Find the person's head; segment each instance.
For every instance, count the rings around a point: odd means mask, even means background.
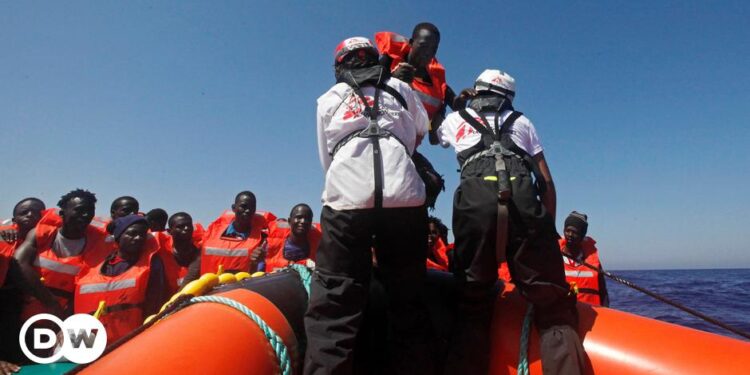
[[[298,236],[306,236],[311,228],[313,217],[313,211],[307,204],[301,203],[294,206],[291,211],[288,220],[293,235]]]
[[[434,245],[438,237],[446,244],[448,243],[447,236],[448,229],[446,225],[438,218],[431,215],[428,219],[428,246],[430,247],[434,246]]]
[[[112,220],[132,214],[137,214],[139,210],[139,203],[134,197],[128,196],[122,196],[115,199],[112,203],[110,208],[110,212]]]
[[[156,208],[151,210],[147,213],[145,217],[148,222],[150,230],[156,232],[164,231],[166,227],[168,218],[167,212],[163,209],[159,208]]]
[[[169,227],[168,232],[176,242],[192,241],[192,239],[194,228],[192,218],[188,213],[182,212],[178,212],[171,216],[168,221]]]
[[[63,229],[66,235],[71,236],[83,235],[86,228],[91,222],[95,213],[95,205],[97,200],[94,194],[86,190],[80,189],[76,189],[62,196],[57,205],[60,209],[59,215],[63,218]]]
[[[440,33],[436,26],[430,23],[425,22],[416,25],[413,31],[411,39],[409,41],[410,49],[407,61],[417,69],[426,67],[435,56],[437,52],[440,40]]]
[[[256,198],[253,192],[247,191],[242,191],[236,195],[234,203],[231,207],[235,215],[235,223],[242,225],[250,225],[255,214],[256,210]]]
[[[577,248],[586,236],[588,226],[587,215],[576,211],[573,211],[566,219],[564,225],[564,234],[567,246],[573,248]]]
[[[367,68],[378,64],[379,53],[369,39],[362,37],[351,37],[339,43],[336,47],[334,53],[334,67],[337,78],[343,69],[352,69]]]
[[[44,202],[37,198],[31,197],[30,198],[26,198],[18,202],[13,209],[13,216],[12,221],[17,224],[20,231],[24,233],[35,227],[41,218],[42,212],[46,208]]]
[[[130,214],[113,220],[113,234],[115,241],[118,245],[121,256],[129,258],[137,258],[141,253],[146,243],[148,234],[148,223],[145,217],[134,214]]]

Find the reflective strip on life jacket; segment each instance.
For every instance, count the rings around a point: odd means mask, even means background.
[[[438,98],[429,95],[423,92],[418,90],[414,90],[414,91],[423,103],[435,107],[440,108],[442,104],[442,100]]]
[[[136,287],[136,278],[131,279],[117,280],[116,281],[81,285],[79,290],[79,294],[84,294],[97,293],[120,290],[130,288]]]
[[[205,254],[209,255],[231,257],[241,257],[248,256],[249,249],[245,248],[231,249],[222,248],[206,247]]]
[[[75,265],[62,263],[48,258],[41,257],[37,257],[33,262],[34,266],[42,268],[56,272],[74,276],[78,275],[81,269],[81,267]]]
[[[595,277],[594,272],[592,271],[586,271],[570,270],[566,270],[565,273],[566,277],[580,277],[591,278]]]

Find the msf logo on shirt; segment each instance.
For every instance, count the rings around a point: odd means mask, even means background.
[[[26,321],[22,327],[19,336],[19,343],[24,354],[31,360],[40,364],[47,364],[59,361],[63,357],[71,362],[81,364],[93,362],[102,354],[107,344],[107,336],[105,328],[100,321],[88,314],[74,314],[63,321],[51,314],[37,314]],[[28,347],[26,337],[31,329],[32,350]],[[58,333],[50,327],[55,324],[59,329]],[[41,323],[32,328],[37,321]],[[45,355],[39,353],[50,353]]]

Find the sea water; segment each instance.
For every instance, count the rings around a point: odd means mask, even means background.
[[[750,334],[750,269],[705,269],[703,270],[658,270],[614,271],[610,272],[641,287],[651,291],[745,332]],[[610,279],[607,279],[611,308],[620,310],[697,329],[737,338],[742,338],[730,332]]]

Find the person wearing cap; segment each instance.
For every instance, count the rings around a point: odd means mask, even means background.
[[[440,40],[440,33],[437,27],[432,23],[425,22],[415,25],[410,39],[396,33],[387,31],[375,33],[375,42],[382,56],[379,63],[391,70],[392,76],[409,84],[416,92],[428,115],[431,124],[430,129],[430,144],[438,144],[435,132],[445,117],[446,107],[451,107],[454,111],[460,108],[453,104],[456,96],[452,89],[447,85],[445,68],[437,61],[436,56]]]
[[[132,214],[114,219],[112,233],[115,240],[115,250],[100,263],[90,268],[76,280],[74,301],[74,313],[93,314],[99,310],[102,302],[105,308],[99,318],[106,330],[108,343],[112,343],[141,325],[146,317],[159,311],[160,306],[168,299],[169,293],[162,261],[158,254],[159,246],[155,238],[148,234],[148,222],[143,216]]]
[[[573,287],[577,294],[578,301],[585,302],[593,305],[609,307],[609,298],[605,280],[596,245],[596,241],[587,235],[588,223],[586,214],[573,211],[566,219],[564,225],[564,236],[558,240],[563,257],[566,279]]]
[[[72,299],[75,288],[75,278],[87,268],[95,265],[105,258],[111,249],[111,245],[105,242],[105,233],[90,225],[95,213],[96,196],[87,190],[77,189],[62,196],[58,203],[59,213],[49,213],[40,220],[35,228],[29,231],[24,242],[19,246],[14,255],[19,266],[23,284],[29,293],[23,309],[22,320],[39,313],[52,313],[61,318],[73,311]]]
[[[555,228],[556,195],[552,178],[535,127],[529,119],[513,108],[516,81],[505,72],[489,69],[479,75],[475,83],[473,95],[467,108],[449,115],[438,130],[441,142],[445,147],[452,146],[456,152],[461,174],[453,205],[454,256],[457,264],[454,271],[460,285],[459,309],[457,330],[448,362],[448,373],[486,374],[489,363],[489,331],[494,303],[493,288],[498,278],[498,265],[506,258],[512,280],[520,292],[534,307],[535,327],[539,328],[542,365],[545,374],[577,374],[583,371],[584,355],[577,329],[576,299],[566,281]]]
[[[353,372],[354,343],[361,325],[368,294],[374,252],[388,299],[391,340],[387,348],[390,373],[420,374],[430,371],[425,335],[427,328],[426,310],[418,298],[425,276],[427,221],[424,185],[411,159],[418,142],[427,134],[427,115],[416,94],[405,82],[389,77],[389,70],[378,63],[378,51],[366,37],[355,37],[344,40],[336,47],[334,55],[334,70],[337,83],[317,100],[317,127],[319,154],[325,174],[321,220],[322,234],[311,284],[311,294],[305,321],[308,342],[304,374],[349,374]]]

